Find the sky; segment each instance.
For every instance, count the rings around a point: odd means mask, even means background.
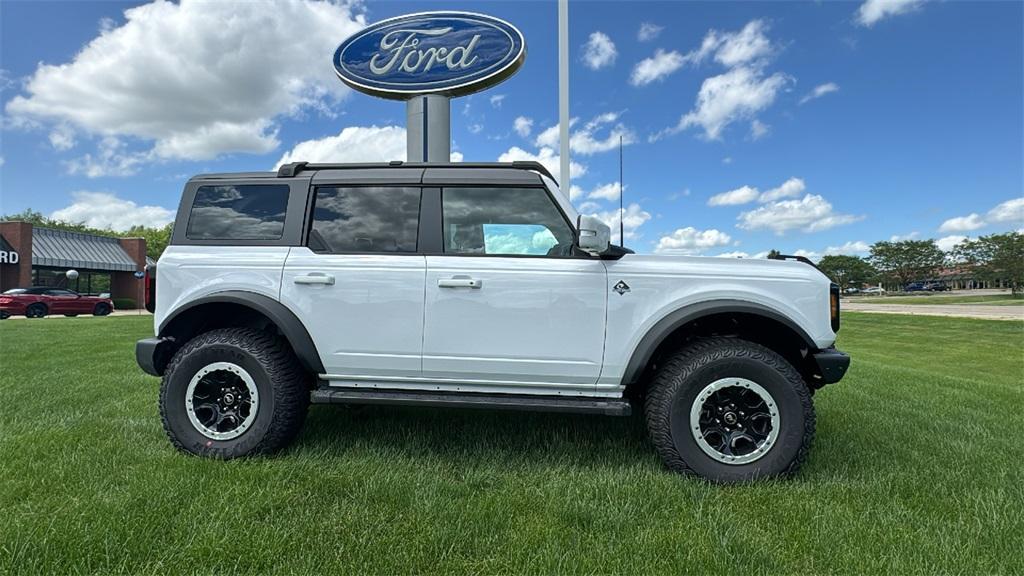
[[[867,255],[869,245],[880,240],[935,238],[944,250],[969,237],[1024,229],[1024,3],[903,0],[841,2],[571,2],[570,9],[571,196],[579,211],[604,218],[618,235],[618,141],[624,140],[625,244],[640,253],[757,257],[771,249],[818,258],[825,254]],[[553,2],[190,2],[35,2],[2,0],[0,9],[0,212],[10,214],[30,208],[55,218],[122,230],[134,224],[161,225],[172,220],[185,180],[200,172],[271,170],[284,161],[368,161],[405,159],[404,104],[350,91],[335,77],[331,60],[335,49],[347,36],[380,19],[424,10],[468,10],[497,16],[520,28],[527,41],[527,59],[518,74],[486,91],[452,100],[453,157],[469,161],[541,160],[558,175],[557,5]]]

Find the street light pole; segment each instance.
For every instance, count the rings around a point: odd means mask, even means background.
[[[562,191],[568,196],[570,188],[570,153],[569,130],[569,51],[568,0],[558,0],[558,24],[559,28],[558,39],[559,69],[559,124],[560,146],[560,177],[559,184]]]

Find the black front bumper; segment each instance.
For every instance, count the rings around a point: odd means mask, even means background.
[[[815,363],[818,369],[815,380],[822,385],[839,382],[845,375],[850,365],[850,356],[834,348],[828,348],[818,351],[812,355]]]
[[[137,341],[136,348],[136,360],[141,369],[147,373],[154,376],[161,376],[173,351],[173,340],[168,338],[149,338]]]

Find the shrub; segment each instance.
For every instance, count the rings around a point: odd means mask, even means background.
[[[135,300],[131,298],[115,298],[111,301],[113,301],[115,309],[122,310],[135,309],[137,308],[137,304]]]

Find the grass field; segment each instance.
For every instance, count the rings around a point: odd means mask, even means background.
[[[1014,305],[1024,305],[1024,296],[1014,296],[1010,294],[968,295],[961,295],[923,294],[915,293],[911,295],[892,294],[883,297],[873,296],[859,296],[848,298],[853,302],[866,302],[882,304],[927,304],[931,305],[954,304]]]
[[[391,573],[944,573],[1024,573],[1024,327],[1022,323],[847,313],[839,344],[855,358],[847,379],[817,394],[818,436],[808,464],[794,480],[723,488],[666,473],[649,444],[640,418],[379,408],[353,413],[337,407],[314,407],[296,447],[276,457],[224,463],[183,456],[167,443],[156,411],[158,380],[141,374],[133,362],[133,342],[150,332],[150,319],[133,317],[11,321],[0,323],[0,573],[201,573],[312,572],[328,574]]]

